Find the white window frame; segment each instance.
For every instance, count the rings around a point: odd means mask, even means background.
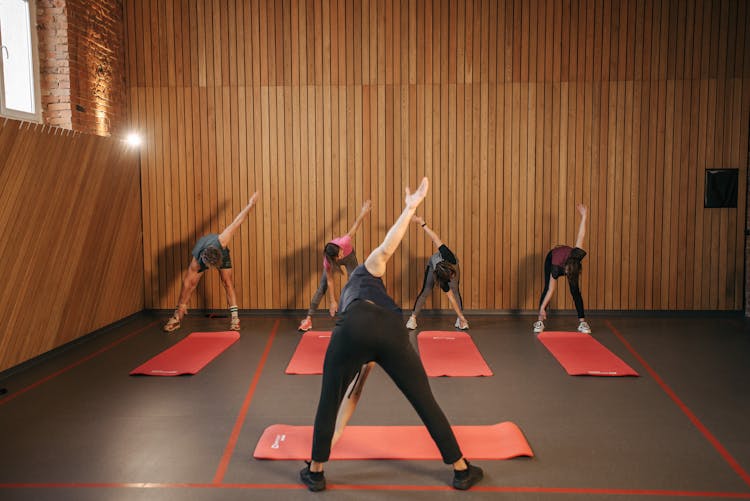
[[[41,93],[40,82],[39,57],[36,16],[36,0],[24,0],[28,3],[29,9],[29,27],[32,51],[34,86],[35,113],[29,113],[6,108],[5,103],[4,72],[3,61],[2,48],[0,48],[0,116],[16,119],[35,122],[42,123]],[[0,46],[2,46],[2,33],[0,33]]]

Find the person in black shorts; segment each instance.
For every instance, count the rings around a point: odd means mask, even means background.
[[[590,334],[591,330],[585,318],[584,307],[579,285],[580,273],[582,268],[581,261],[587,253],[581,248],[586,233],[587,213],[587,206],[577,203],[576,208],[581,216],[575,247],[565,246],[558,246],[549,251],[545,259],[544,270],[545,285],[540,298],[540,305],[538,319],[533,326],[534,333],[540,333],[545,329],[544,321],[546,317],[546,309],[555,291],[557,279],[561,276],[567,277],[570,291],[574,301],[579,321],[578,332]]]
[[[416,318],[421,311],[427,298],[431,294],[437,281],[440,286],[441,290],[446,293],[452,308],[457,313],[456,328],[464,330],[469,328],[469,324],[463,314],[463,305],[459,289],[460,275],[458,261],[453,252],[443,243],[439,237],[427,224],[423,218],[415,215],[411,220],[419,225],[431,239],[439,251],[431,256],[426,267],[422,289],[416,300],[412,313],[405,326],[412,330],[417,328]]]
[[[386,270],[386,264],[399,245],[407,229],[412,216],[428,191],[428,179],[423,177],[420,187],[413,193],[406,189],[406,208],[388,232],[382,244],[369,255],[365,262],[354,270],[342,292],[339,301],[340,316],[333,331],[325,357],[320,398],[314,424],[311,460],[300,472],[300,480],[312,491],[321,491],[327,487],[323,467],[329,458],[332,445],[348,422],[373,362],[381,366],[410,402],[422,420],[441,453],[444,463],[454,465],[453,488],[464,490],[477,483],[483,476],[482,468],[469,464],[464,458],[448,421],[433,395],[424,369],[419,357],[410,342],[408,332],[402,324],[401,310],[388,295],[381,278]],[[338,428],[335,421],[349,385],[355,398],[349,398],[342,408]]]
[[[257,199],[259,193],[255,192],[251,197],[247,205],[225,229],[220,234],[209,234],[200,238],[192,250],[192,259],[184,276],[178,304],[173,314],[162,328],[166,332],[172,332],[180,328],[182,318],[188,313],[187,304],[203,273],[210,267],[217,268],[226,292],[229,305],[230,317],[230,329],[240,331],[240,325],[236,294],[233,281],[233,272],[228,244],[235,232],[244,221]]]

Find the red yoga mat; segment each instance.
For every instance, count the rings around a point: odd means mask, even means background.
[[[322,374],[323,365],[326,351],[330,341],[331,331],[309,331],[303,334],[297,347],[285,371],[288,374]]]
[[[345,430],[341,438],[332,449],[330,460],[358,459],[438,460],[442,459],[438,449],[424,426],[349,426]],[[520,428],[511,421],[487,426],[453,426],[454,433],[465,457],[469,459],[507,459],[520,456],[533,457],[533,453]],[[312,445],[312,427],[276,424],[267,428],[262,435],[253,453],[256,459],[297,460],[309,459]]]
[[[432,377],[445,376],[471,377],[476,376],[493,376],[492,372],[475,345],[472,339],[467,333],[455,331],[422,331],[417,337],[420,356],[428,376]]]
[[[538,334],[539,339],[570,375],[611,376],[639,376],[639,374],[622,360],[588,334],[573,332],[545,332]]]
[[[210,362],[240,338],[240,334],[234,330],[224,332],[199,332],[191,334],[173,346],[162,352],[130,372],[131,375],[172,376],[197,373]]]

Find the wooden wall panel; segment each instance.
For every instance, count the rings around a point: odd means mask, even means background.
[[[0,246],[0,259],[5,263],[3,285],[0,289],[0,372],[139,311],[144,308],[140,189],[137,153],[121,141],[4,119],[0,123],[0,224],[6,236]]]
[[[262,199],[231,245],[242,309],[305,309],[320,277],[321,248],[325,241],[346,232],[364,200],[373,199],[374,210],[354,240],[360,261],[378,243],[402,206],[403,187],[428,174],[432,191],[420,212],[458,255],[462,265],[462,289],[468,310],[535,310],[541,288],[543,256],[552,245],[574,242],[578,221],[574,206],[580,200],[590,207],[583,284],[587,309],[642,310],[742,309],[743,305],[743,240],[750,91],[748,43],[750,8],[733,0],[598,1],[512,0],[201,0],[196,2],[129,0],[126,4],[131,121],[147,138],[141,154],[146,308],[174,308],[192,243],[204,232],[220,232],[256,188]],[[388,270],[386,285],[404,307],[410,307],[421,286],[425,260],[434,250],[420,230],[412,228]],[[707,210],[702,206],[704,169],[720,167],[740,168],[740,209]],[[223,292],[215,273],[208,273],[192,300],[192,308],[224,308]],[[573,309],[569,295],[560,293],[552,306]],[[447,309],[447,301],[436,291],[432,305]]]

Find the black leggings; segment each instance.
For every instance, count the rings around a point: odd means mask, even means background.
[[[568,280],[569,287],[575,306],[577,313],[579,319],[585,318],[584,306],[580,290],[578,284]],[[546,257],[544,265],[544,276],[545,282],[544,289],[542,292],[539,303],[540,308],[548,291],[552,269],[552,252],[550,251]]]
[[[411,403],[438,447],[445,463],[451,464],[461,459],[462,454],[448,420],[434,398],[423,366],[419,357],[410,342],[408,334],[399,315],[367,301],[357,300],[341,315],[333,332],[325,357],[320,398],[314,424],[312,451],[312,460],[325,463],[329,458],[332,440],[339,408],[348,387],[355,377],[363,364],[373,361],[381,366]]]

